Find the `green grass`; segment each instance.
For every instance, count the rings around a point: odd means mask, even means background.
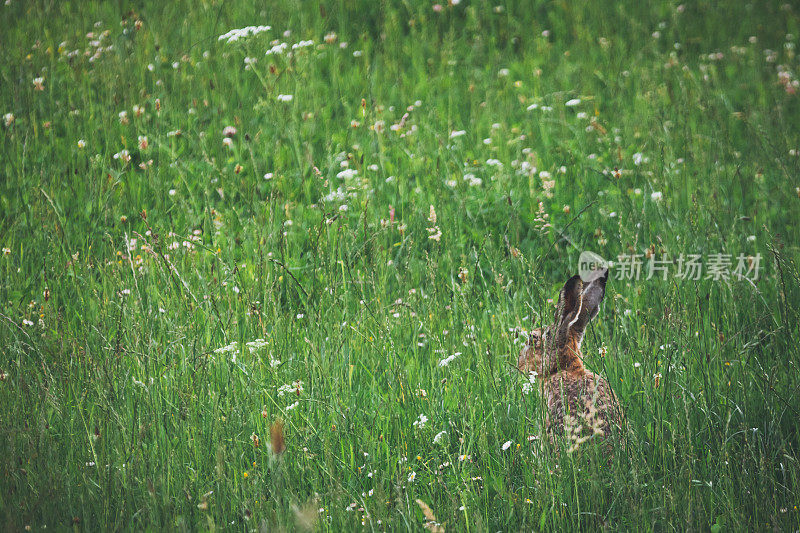
[[[800,220],[800,95],[787,90],[800,68],[798,10],[782,3],[553,2],[461,3],[436,12],[428,2],[320,2],[243,3],[212,1],[178,3],[13,2],[0,8],[0,114],[13,113],[14,121],[0,129],[0,262],[0,529],[244,529],[390,530],[423,528],[422,500],[448,530],[787,530],[800,527],[799,410]],[[611,280],[603,306],[584,343],[585,365],[607,377],[626,411],[628,425],[607,462],[590,443],[573,455],[543,438],[542,402],[513,368],[519,348],[510,329],[549,321],[560,284],[576,272],[579,252],[589,249],[607,258],[649,250],[661,254],[761,254],[761,276],[754,284],[744,280]],[[217,36],[248,24],[271,24],[271,31],[226,45]],[[270,424],[284,418],[287,451],[277,456],[270,451]],[[312,39],[314,46],[267,56],[273,38],[291,44]],[[220,347],[264,338],[265,346],[215,353]],[[222,143],[225,126],[237,128],[229,148]],[[278,391],[297,379],[301,393]],[[356,175],[339,178],[345,160]],[[461,351],[448,367],[438,361]]]

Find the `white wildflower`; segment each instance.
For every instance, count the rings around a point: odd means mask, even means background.
[[[260,25],[258,26],[249,26],[242,28],[230,30],[230,31],[218,37],[218,40],[228,43],[234,42],[244,37],[253,36],[271,29],[271,26]]]

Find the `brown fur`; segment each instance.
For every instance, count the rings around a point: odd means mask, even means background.
[[[595,315],[604,292],[607,274],[598,281],[593,281],[585,287],[577,276],[568,281],[561,293],[554,325],[532,331],[527,342],[520,352],[518,367],[524,373],[536,372],[547,407],[546,418],[546,430],[551,436],[564,435],[566,425],[572,424],[573,435],[608,435],[620,425],[622,414],[621,408],[608,382],[601,376],[587,371],[584,367],[580,348],[585,328]]]

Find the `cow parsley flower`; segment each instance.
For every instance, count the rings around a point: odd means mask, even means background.
[[[258,35],[260,33],[270,30],[271,26],[262,25],[257,26],[249,26],[242,28],[230,30],[230,31],[217,37],[219,41],[225,41],[229,43],[237,41],[241,38]]]

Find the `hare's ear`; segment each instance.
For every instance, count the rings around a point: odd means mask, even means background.
[[[560,351],[566,344],[569,330],[580,314],[582,305],[582,299],[583,283],[579,275],[575,275],[566,282],[560,292],[555,317],[555,337],[554,339],[556,351]]]
[[[586,328],[592,319],[596,317],[599,311],[599,307],[604,297],[606,284],[608,277],[608,269],[593,271],[591,281],[584,284],[581,297],[582,305],[579,313],[576,319],[570,328],[569,335],[574,337],[579,347],[580,345]]]

